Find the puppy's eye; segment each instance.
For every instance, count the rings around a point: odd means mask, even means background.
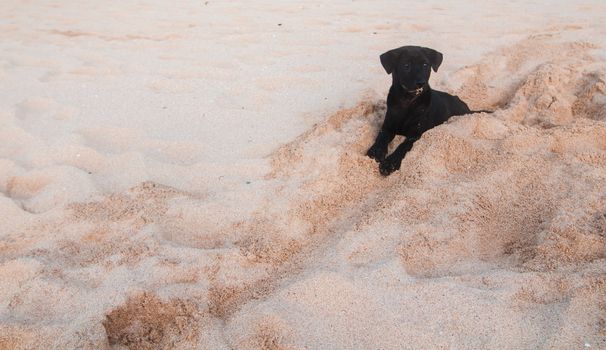
[[[429,66],[428,65],[427,63],[423,63],[423,67],[425,68]]]
[[[410,64],[409,63],[405,63],[404,66],[405,69],[409,69],[410,68]]]

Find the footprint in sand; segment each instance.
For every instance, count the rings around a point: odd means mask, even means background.
[[[6,188],[6,193],[25,210],[34,213],[39,213],[44,212],[53,208],[61,207],[74,200],[81,201],[85,200],[97,192],[96,188],[89,177],[87,172],[81,170],[70,166],[53,166],[27,172],[8,178]]]
[[[31,97],[19,103],[15,107],[15,114],[17,118],[23,121],[30,121],[35,122],[45,118],[51,118],[59,120],[63,120],[72,118],[78,113],[78,109],[75,107],[61,104],[52,98],[44,97]]]

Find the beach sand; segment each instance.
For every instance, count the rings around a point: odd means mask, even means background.
[[[0,2],[0,349],[555,349],[606,349],[606,5],[602,1],[504,2],[307,1],[303,2],[258,1],[177,3],[125,1],[111,5],[95,1],[5,1]],[[495,111],[456,117],[424,134],[405,158],[399,171],[382,178],[374,161],[365,157],[385,114],[385,98],[391,79],[379,64],[380,53],[407,44],[431,47],[445,54],[443,64],[430,80],[433,88],[458,95],[473,108]]]

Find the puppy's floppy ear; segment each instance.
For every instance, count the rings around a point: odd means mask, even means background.
[[[398,48],[386,52],[381,55],[380,56],[380,60],[382,65],[387,73],[387,74],[391,74],[395,68],[398,62],[398,60],[403,49],[404,48]]]
[[[429,48],[422,48],[424,53],[428,58],[431,64],[431,66],[434,72],[437,72],[438,68],[441,64],[443,59],[443,55],[439,52],[433,49]]]

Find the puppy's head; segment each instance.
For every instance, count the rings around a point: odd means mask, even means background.
[[[441,53],[435,50],[428,48],[416,46],[405,46],[385,52],[380,57],[381,63],[388,74],[393,74],[393,78],[394,84],[398,84],[407,92],[414,95],[418,95],[428,86],[428,82],[430,75],[430,67],[435,73],[442,62],[443,57]]]

